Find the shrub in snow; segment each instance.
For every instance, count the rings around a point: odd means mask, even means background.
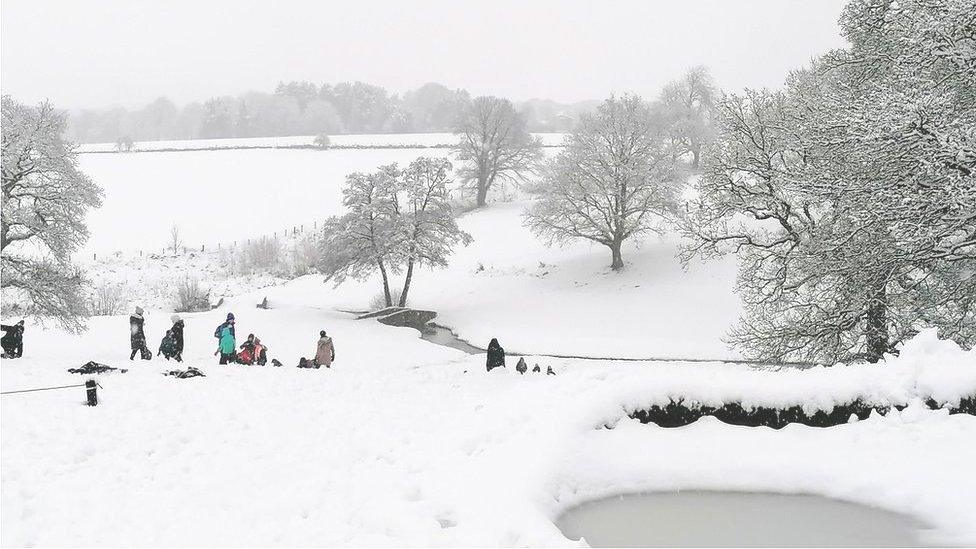
[[[292,256],[292,273],[296,276],[303,276],[315,270],[320,260],[320,250],[319,235],[313,233],[305,235],[295,241]]]
[[[209,290],[203,288],[198,279],[191,277],[187,277],[178,284],[174,304],[174,310],[177,312],[191,312],[206,311],[211,309],[210,302],[210,294]]]
[[[318,134],[314,139],[313,144],[316,148],[323,149],[328,149],[331,145],[331,140],[329,136],[325,134]]]
[[[96,316],[103,316],[121,314],[126,308],[128,297],[125,284],[119,283],[114,284],[104,282],[97,285],[88,300],[88,308],[89,314]]]
[[[385,294],[379,293],[374,295],[369,304],[369,309],[373,311],[381,310],[391,305],[387,303]],[[399,304],[401,295],[398,290],[393,290],[391,294],[392,304]],[[407,306],[407,302],[404,300],[404,304],[398,306]]]

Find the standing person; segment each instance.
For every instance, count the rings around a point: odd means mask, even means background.
[[[499,367],[505,368],[505,354],[504,350],[500,345],[497,339],[493,338],[490,342],[487,351],[487,358],[486,367],[489,372],[494,368]]]
[[[18,358],[22,356],[23,352],[23,335],[25,328],[23,319],[17,323],[13,325],[0,325],[0,327],[5,333],[0,340],[0,346],[3,350],[3,358]]]
[[[218,338],[219,344],[218,350],[220,354],[220,359],[219,364],[223,365],[234,362],[236,358],[236,340],[234,327],[235,325],[235,318],[233,313],[228,313],[225,322],[218,326],[214,335]]]
[[[177,362],[182,362],[182,353],[184,349],[184,321],[177,315],[175,314],[170,317],[173,324],[170,330],[174,340],[174,347],[175,353],[173,357]]]
[[[318,341],[316,354],[314,358],[314,363],[319,366],[325,366],[326,368],[330,368],[332,363],[335,359],[335,348],[332,339],[326,335],[326,331],[322,330],[320,333],[320,338]]]
[[[150,360],[153,354],[149,350],[146,344],[146,337],[144,331],[144,327],[143,308],[136,306],[135,313],[130,316],[130,339],[132,351],[130,355],[130,360],[134,359],[136,353],[139,352],[142,360]]]

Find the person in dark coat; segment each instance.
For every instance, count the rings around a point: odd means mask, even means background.
[[[162,340],[158,350],[158,355],[162,356],[168,360],[171,358],[175,358],[180,361],[177,351],[175,337],[172,330],[168,330],[165,337]]]
[[[520,357],[516,366],[516,370],[519,374],[523,374],[527,372],[528,368],[526,363],[524,359],[524,357]]]
[[[140,307],[135,307],[135,313],[130,316],[130,339],[132,351],[130,355],[130,360],[133,360],[138,351],[142,359],[147,360],[151,359],[152,355],[146,344],[146,337],[144,331],[144,326],[143,309]]]
[[[0,339],[0,346],[3,350],[3,358],[18,358],[22,356],[23,352],[23,335],[25,328],[23,319],[14,325],[0,325],[5,334]]]
[[[487,351],[487,361],[486,366],[489,373],[493,368],[500,367],[505,367],[505,354],[504,350],[500,345],[497,339],[493,338],[490,342]]]
[[[173,324],[170,330],[174,340],[175,355],[172,357],[178,362],[182,362],[182,353],[184,349],[184,321],[179,316],[174,314],[170,317]]]

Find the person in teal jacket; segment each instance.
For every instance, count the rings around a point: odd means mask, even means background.
[[[235,320],[233,313],[228,313],[226,321],[217,327],[214,334],[217,339],[218,337],[219,345],[218,349],[220,356],[219,364],[223,365],[234,362],[236,358],[236,342],[234,326]]]

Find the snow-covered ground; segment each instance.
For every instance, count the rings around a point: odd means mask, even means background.
[[[720,339],[739,313],[733,258],[681,270],[673,234],[625,247],[626,270],[613,274],[607,249],[579,243],[563,248],[545,246],[521,226],[521,213],[530,201],[498,202],[460,218],[475,243],[457,250],[447,270],[415,272],[410,304],[439,312],[438,320],[482,348],[495,336],[509,352],[509,369],[485,373],[484,359],[423,341],[415,330],[356,320],[340,309],[364,309],[381,288],[375,278],[334,287],[317,274],[295,279],[235,276],[224,271],[214,246],[309,223],[340,211],[339,189],[346,173],[447,150],[245,150],[82,156],[82,168],[106,189],[105,206],[90,216],[92,239],[84,264],[95,281],[127,283],[130,303],[147,306],[147,335],[154,351],[167,327],[172,286],[187,275],[198,276],[218,294],[232,296],[212,312],[186,314],[187,362],[204,370],[208,377],[183,380],[162,376],[175,362],[130,362],[127,315],[93,318],[90,331],[78,337],[29,324],[23,359],[1,362],[2,391],[78,383],[85,378],[65,372],[92,359],[130,372],[99,376],[101,405],[88,409],[82,388],[2,396],[2,453],[2,545],[305,545],[570,545],[551,522],[562,511],[589,498],[640,490],[721,489],[816,493],[908,513],[932,525],[931,543],[976,543],[975,417],[928,410],[918,400],[931,396],[946,403],[976,391],[976,357],[926,332],[885,365],[770,371],[717,363],[596,361],[527,357],[559,375],[515,374],[513,353],[630,357],[735,358]],[[627,419],[629,412],[673,397],[706,403],[801,404],[813,411],[853,398],[910,405],[902,412],[821,430],[792,424],[781,430],[729,426],[707,418],[684,428],[664,429]],[[229,310],[237,314],[239,338],[256,332],[285,367],[216,366],[213,330]],[[319,329],[327,329],[336,341],[337,363],[331,371],[295,369],[299,356],[312,356]],[[207,252],[175,256],[160,253],[175,222],[192,249],[206,242]],[[272,309],[254,308],[266,296]]]
[[[30,326],[25,341],[27,358],[2,363],[3,391],[83,381],[64,371],[91,359],[129,369],[128,373],[99,376],[101,404],[85,408],[82,388],[2,397],[2,545],[305,545],[569,545],[551,521],[563,510],[583,500],[612,493],[654,489],[733,489],[817,493],[913,514],[933,526],[932,543],[976,543],[976,477],[970,473],[976,458],[976,417],[928,411],[917,400],[905,411],[829,429],[792,426],[782,429],[734,427],[707,420],[679,429],[663,429],[626,419],[633,407],[676,393],[767,402],[797,398],[813,409],[853,393],[904,399],[945,390],[946,399],[976,388],[976,356],[926,334],[888,365],[778,372],[715,364],[661,365],[527,358],[556,368],[557,376],[517,375],[512,368],[485,373],[483,359],[423,341],[413,329],[389,327],[341,313],[316,276],[231,299],[217,311],[187,315],[187,363],[202,367],[208,377],[182,380],[160,375],[176,363],[128,361],[128,329],[126,316],[95,318],[88,334],[76,337]],[[286,367],[216,366],[212,330],[229,309],[238,316],[238,334],[257,333]],[[326,328],[336,341],[337,362],[332,370],[294,369],[298,357],[312,355],[318,330]],[[152,310],[146,316],[151,347],[169,323],[167,312]],[[274,308],[266,311],[253,307],[266,294]]]
[[[315,136],[296,136],[179,140],[141,141],[134,144],[134,151],[152,151],[177,149],[184,150],[197,150],[219,148],[313,146]],[[449,133],[406,133],[404,134],[354,134],[329,136],[332,146],[349,147],[435,147],[455,144],[458,139],[456,135]],[[100,152],[113,152],[117,151],[115,143],[87,143],[79,145],[78,150],[83,153]],[[533,135],[539,138],[545,146],[555,146],[560,145],[565,134],[559,133],[537,133]]]

